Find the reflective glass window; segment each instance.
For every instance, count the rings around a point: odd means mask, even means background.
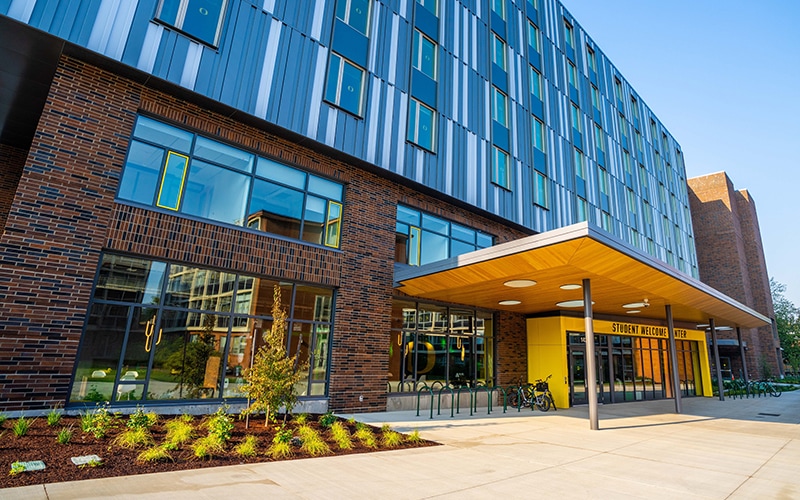
[[[156,18],[200,40],[212,45],[217,45],[226,5],[226,0],[161,0],[157,10]]]
[[[304,202],[304,196],[302,192],[272,183],[256,179],[254,185],[248,217],[248,226],[267,232],[294,238],[299,238]]]
[[[196,141],[194,151],[194,156],[231,168],[245,172],[251,172],[254,162],[254,155],[221,143],[202,137],[198,137]]]
[[[120,184],[118,197],[124,199],[146,204],[152,204],[154,194],[157,190],[159,184],[161,168],[164,161],[164,150],[134,140],[131,144]]]
[[[194,159],[191,166],[183,203],[182,212],[188,214],[236,225],[244,225],[244,212],[247,198],[244,194],[249,192],[250,177]]]
[[[369,0],[338,0],[336,7],[336,17],[340,19],[364,35],[368,35],[369,16],[370,4]]]

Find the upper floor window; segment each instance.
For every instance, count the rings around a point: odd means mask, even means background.
[[[534,173],[534,196],[535,194],[534,203],[544,208],[549,208],[548,184],[548,180],[546,176],[540,172],[536,171]]]
[[[510,189],[510,161],[508,153],[497,147],[498,146],[493,146],[492,165],[492,182],[506,189]]]
[[[534,52],[539,53],[540,51],[540,39],[539,30],[533,23],[529,22],[528,25],[528,43],[530,47]]]
[[[156,13],[156,18],[165,23],[171,25],[189,35],[211,45],[217,46],[222,25],[227,0],[160,0]]]
[[[637,100],[633,97],[631,97],[631,111],[632,117],[636,120],[640,119],[639,118],[639,111],[638,104]]]
[[[492,62],[505,72],[506,70],[506,56],[505,43],[498,35],[494,34],[492,40]]]
[[[596,146],[599,151],[603,152],[605,151],[604,138],[603,130],[599,125],[595,124],[595,140]]]
[[[505,0],[491,0],[491,8],[501,19],[505,19]]]
[[[360,116],[362,111],[362,96],[364,84],[365,73],[363,69],[335,53],[331,52],[325,94],[325,100],[353,114]]]
[[[598,88],[593,85],[591,87],[591,98],[592,104],[594,108],[595,109],[599,111],[600,109],[600,100]]]
[[[575,173],[577,177],[583,180],[586,180],[586,175],[585,168],[584,157],[582,152],[576,148],[574,148],[574,161]]]
[[[538,9],[538,6],[539,0],[526,0],[536,9]]]
[[[533,118],[532,133],[533,144],[535,148],[542,152],[546,152],[545,130],[545,126],[543,122],[537,118]]]
[[[352,27],[366,36],[368,36],[370,0],[338,0],[336,7],[336,17]]]
[[[507,96],[495,87],[492,87],[492,119],[505,127],[508,127],[508,119]]]
[[[541,74],[537,71],[531,66],[529,71],[530,77],[530,84],[531,92],[537,99],[542,100],[541,79]]]
[[[619,113],[618,118],[619,123],[620,135],[621,138],[626,137],[628,136],[628,132],[627,128],[628,126],[624,116],[622,113]]]
[[[596,73],[597,71],[597,66],[596,53],[591,47],[587,46],[587,53],[588,65],[590,69]]]
[[[437,47],[435,43],[423,34],[420,30],[415,30],[414,35],[412,51],[412,66],[432,79],[436,81],[436,57]]]
[[[409,113],[408,134],[407,139],[412,142],[430,151],[434,151],[435,131],[435,111],[415,99],[410,99]]]
[[[432,13],[433,15],[438,16],[438,0],[416,0],[418,4],[422,6]]]
[[[564,35],[567,46],[574,49],[575,44],[574,41],[574,32],[573,27],[570,23],[565,20],[564,23]]]
[[[493,237],[488,234],[420,211],[406,206],[397,206],[395,261],[411,265],[422,265],[484,248],[491,247],[493,243]]]
[[[576,105],[572,104],[571,108],[572,116],[572,122],[573,128],[579,132],[582,132],[581,115],[579,108]]]
[[[600,193],[604,195],[609,196],[610,194],[610,190],[609,175],[607,171],[601,168],[599,171],[599,183]]]
[[[614,77],[614,81],[615,95],[618,101],[622,102],[622,95],[623,97],[622,89],[622,85],[620,80]]]
[[[140,115],[137,120],[117,196],[121,199],[158,207],[192,216],[263,231],[332,247],[339,247],[342,212],[343,185],[288,166]]]
[[[658,148],[657,137],[657,129],[655,121],[652,118],[650,121],[650,126],[651,140],[653,145],[657,150]]]
[[[575,66],[575,65],[570,62],[568,62],[568,78],[569,84],[573,87],[577,88],[577,70]]]

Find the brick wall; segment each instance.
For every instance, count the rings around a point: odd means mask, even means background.
[[[774,313],[769,288],[769,281],[755,206],[747,191],[736,191],[731,181],[724,172],[688,179],[690,205],[696,242],[700,280],[771,319]],[[771,326],[752,329],[742,328],[742,338],[748,347],[745,357],[750,378],[759,378],[765,375],[763,368],[765,362],[774,375],[778,373],[779,366]],[[742,367],[737,351],[730,351],[735,377]],[[738,338],[735,331],[719,332],[717,338]]]
[[[14,198],[28,152],[29,151],[6,145],[0,144],[0,232],[1,234],[5,226],[9,211]]]
[[[499,242],[522,236],[493,222],[288,141],[65,56],[56,72],[45,109],[8,214],[7,230],[0,242],[0,411],[43,409],[65,402],[100,252],[107,250],[241,272],[337,287],[329,392],[334,410],[363,411],[385,409],[394,261],[396,204],[401,202],[496,235]],[[115,203],[114,199],[136,114],[143,111],[181,125],[346,183],[341,250],[332,250],[181,218],[176,215]],[[525,360],[513,344],[526,345],[523,318],[502,319],[497,327],[499,359],[507,353],[509,368],[524,372]]]

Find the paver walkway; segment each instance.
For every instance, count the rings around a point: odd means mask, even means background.
[[[800,498],[800,391],[784,393],[782,397],[721,401],[708,398],[684,399],[684,414],[676,415],[673,400],[600,406],[600,431],[590,431],[587,407],[541,413],[528,410],[496,411],[487,417],[485,408],[472,417],[464,412],[452,419],[448,416],[415,416],[415,411],[356,415],[359,420],[380,424],[388,423],[398,430],[419,429],[423,437],[439,441],[445,446],[386,452],[112,478],[1,490],[2,499],[159,499],[178,500],[271,498],[312,499],[531,498],[642,498],[653,499]]]

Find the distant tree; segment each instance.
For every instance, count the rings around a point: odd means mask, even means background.
[[[286,413],[290,413],[297,401],[295,386],[300,380],[302,375],[307,369],[307,363],[296,366],[296,360],[288,357],[286,347],[286,313],[281,306],[281,288],[276,284],[274,290],[272,311],[273,321],[271,329],[264,333],[264,344],[258,350],[254,358],[252,366],[244,371],[243,375],[245,383],[242,389],[249,399],[248,407],[241,413],[247,415],[264,411],[266,415],[265,426],[282,405],[285,409]]]
[[[788,299],[784,295],[786,288],[784,284],[777,282],[774,278],[770,278],[770,285],[775,313],[776,324],[781,348],[783,349],[783,357],[792,368],[793,374],[797,374],[800,367],[800,309]]]

